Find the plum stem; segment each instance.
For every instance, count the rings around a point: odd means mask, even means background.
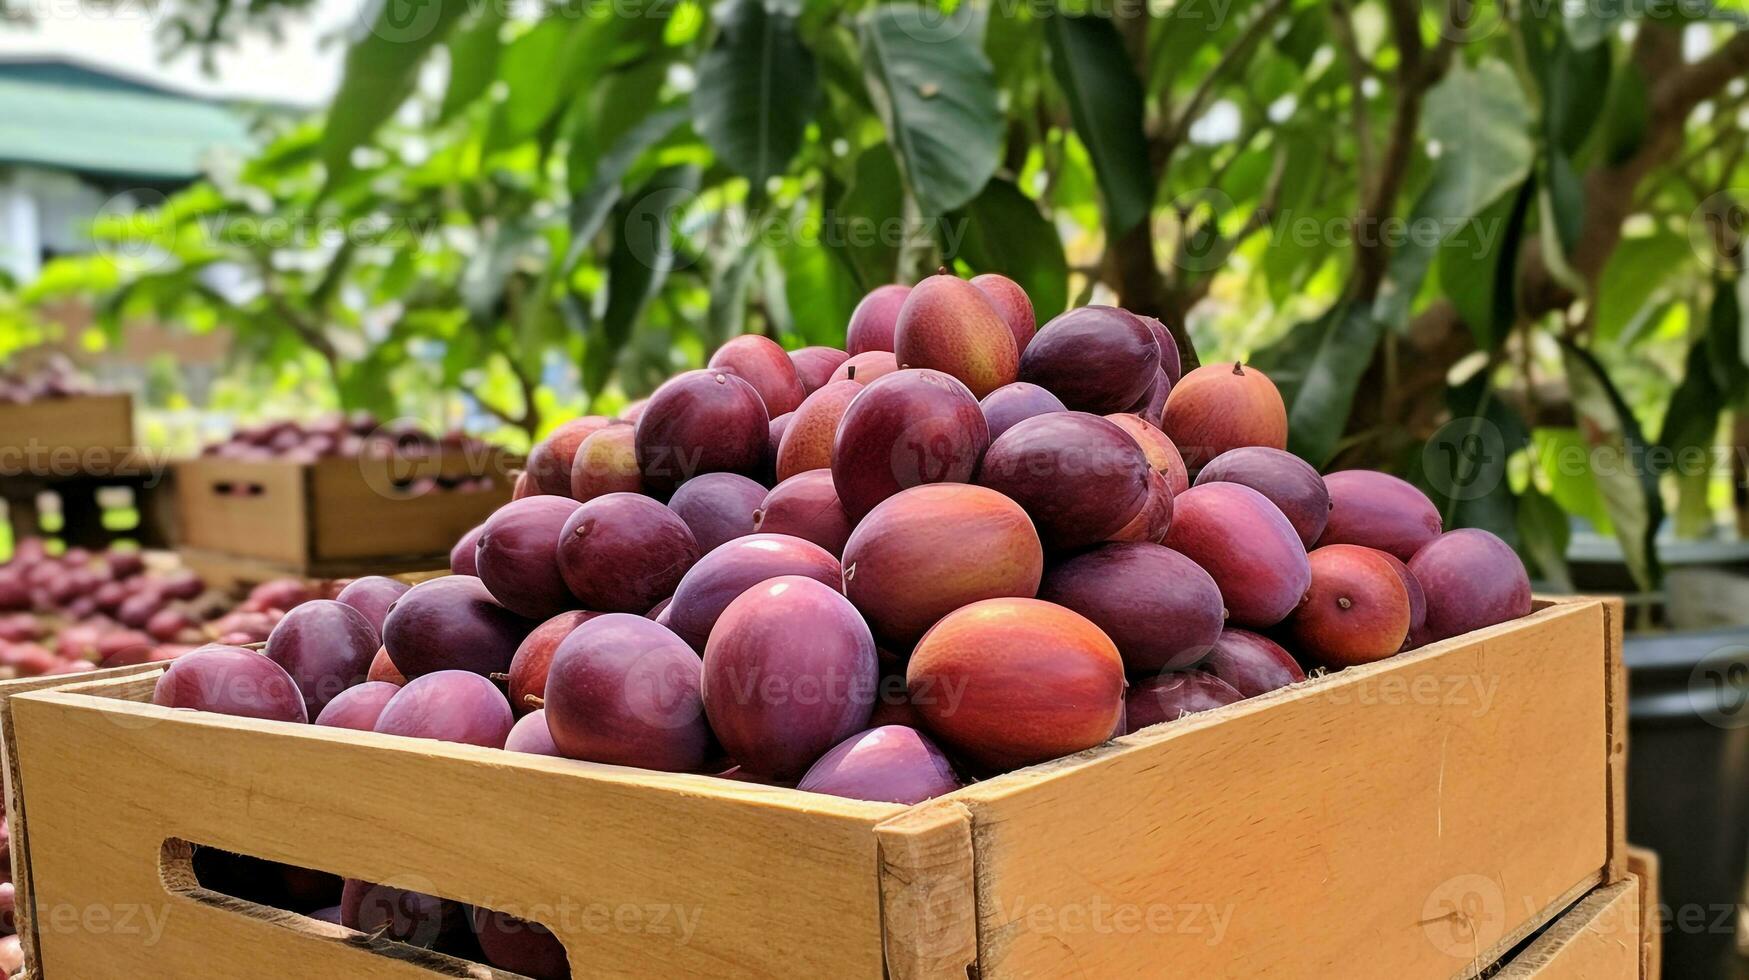
[[[945,276],[950,274],[947,266],[943,265],[938,267],[937,275]]]
[[[1243,376],[1244,372],[1242,362],[1235,361],[1232,374],[1239,376]]]
[[[540,696],[530,694],[524,696],[523,701],[527,704],[538,709],[544,709],[544,698]]]
[[[847,369],[848,380],[854,381],[857,368],[854,366],[849,366]]]
[[[510,675],[507,673],[495,673],[497,672],[488,674],[490,680],[507,683],[510,679]]]
[[[1336,602],[1342,610],[1347,610],[1352,608],[1352,601],[1346,597],[1339,597]]]

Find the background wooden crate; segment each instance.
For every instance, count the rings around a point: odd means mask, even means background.
[[[187,564],[213,581],[244,583],[284,574],[324,577],[415,571],[446,565],[449,549],[461,536],[509,500],[517,458],[498,451],[482,453],[447,453],[424,464],[384,459],[327,459],[312,463],[247,462],[204,457],[176,464],[175,473],[180,542]],[[420,477],[447,483],[481,476],[493,481],[489,489],[419,492],[397,489]]]
[[[49,980],[140,972],[230,978],[283,973],[392,978],[498,975],[432,954],[387,956],[390,947],[348,931],[202,890],[186,874],[184,840],[367,880],[384,881],[540,919],[567,941],[575,975],[950,977],[1102,976],[1439,978],[1476,976],[1598,887],[1625,881],[1619,607],[1592,599],[1545,603],[1532,617],[1132,735],[1073,757],[995,778],[916,808],[850,801],[699,776],[667,775],[462,746],[160,709],[145,703],[151,674],[11,697],[9,752],[24,802],[14,840],[29,852],[31,952]],[[602,931],[552,912],[581,903],[694,915],[686,939],[648,929]],[[160,934],[70,932],[51,917],[69,910],[147,909],[161,915]]]
[[[1647,941],[1645,886],[1638,877],[1630,874],[1625,880],[1592,891],[1552,923],[1521,951],[1502,964],[1493,980],[1647,980],[1658,977],[1655,967],[1649,974],[1643,956]]]
[[[0,404],[0,472],[69,475],[76,473],[104,474],[124,469],[137,448],[133,431],[131,396],[115,394],[43,399],[21,404]],[[69,455],[76,459],[72,472],[61,472]],[[43,452],[53,453],[56,459],[40,459]]]

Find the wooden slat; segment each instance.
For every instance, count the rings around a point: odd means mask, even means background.
[[[1112,746],[973,785],[949,797],[972,811],[982,978],[1147,975],[1169,962],[1175,975],[1202,977],[1431,977],[1475,973],[1604,875],[1611,859],[1613,796],[1606,696],[1608,618],[1602,602],[1549,603],[1532,617],[1122,738]]]
[[[44,399],[22,404],[0,405],[0,468],[11,474],[22,472],[64,476],[80,473],[104,474],[133,471],[140,461],[135,457],[136,441],[133,434],[131,398],[123,393]]]
[[[1562,916],[1496,974],[1496,980],[1641,980],[1642,921],[1639,883],[1630,875],[1626,880],[1593,891]]]
[[[136,678],[144,677],[148,685],[163,669],[163,664],[138,664],[81,675],[58,675],[0,682],[0,773],[3,777],[4,795],[8,825],[12,880],[15,888],[15,928],[28,961],[35,962],[36,936],[32,912],[33,905],[32,870],[29,856],[26,808],[23,800],[10,699],[14,695],[35,691],[72,688],[121,694],[137,688]]]
[[[882,974],[880,852],[874,827],[903,809],[698,776],[666,775],[463,746],[211,715],[52,691],[12,698],[37,891],[40,966],[51,979],[138,975],[254,978],[267,975],[427,977],[377,953],[167,890],[158,859],[166,838],[182,839],[366,880],[389,882],[534,918],[566,941],[575,976],[735,977],[782,972],[808,976],[876,977]],[[79,914],[106,919],[101,930],[74,921]]]
[[[1628,853],[1629,870],[1639,886],[1639,899],[1642,922],[1641,959],[1641,976],[1647,980],[1662,980],[1662,939],[1664,928],[1661,909],[1660,870],[1658,855],[1652,850],[1630,846]]]
[[[178,524],[183,546],[244,556],[298,567],[308,560],[304,465],[283,463],[239,461],[216,458],[201,458],[179,462],[175,467]],[[247,496],[219,492],[223,486],[258,488],[259,493]]]
[[[311,467],[311,557],[316,562],[379,557],[410,558],[437,555],[446,556],[453,543],[510,499],[513,485],[507,474],[515,459],[493,451],[473,458],[457,453],[446,453],[430,465],[399,473],[391,460],[324,460]],[[414,472],[436,476],[490,476],[495,482],[491,489],[468,492],[438,491],[412,496],[392,495],[393,478],[405,479]]]
[[[880,824],[875,830],[880,841],[883,924],[887,976],[895,980],[963,980],[977,959],[976,912],[970,814],[961,804],[944,803],[913,808]]]

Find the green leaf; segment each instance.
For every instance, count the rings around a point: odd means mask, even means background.
[[[1547,196],[1546,214],[1554,219],[1550,223],[1556,233],[1561,255],[1571,257],[1582,235],[1585,212],[1584,189],[1580,178],[1566,154],[1553,148],[1548,155],[1546,179],[1543,187]]]
[[[439,122],[450,120],[462,109],[483,94],[497,75],[500,52],[502,48],[500,33],[504,25],[508,4],[491,3],[481,7],[470,23],[458,29],[450,38],[448,44],[450,76],[439,114]]]
[[[1493,389],[1488,371],[1482,370],[1460,385],[1447,388],[1446,401],[1452,420],[1434,433],[1422,450],[1415,482],[1422,486],[1439,509],[1446,528],[1475,527],[1488,530],[1517,546],[1517,500],[1512,492],[1507,468],[1509,458],[1529,445],[1529,434],[1522,419]]]
[[[1154,184],[1144,126],[1145,95],[1115,25],[1106,17],[1055,14],[1044,19],[1053,72],[1070,105],[1074,126],[1091,154],[1105,199],[1111,234],[1120,236],[1148,217],[1153,201]]]
[[[1657,476],[1648,466],[1647,443],[1631,410],[1594,355],[1563,339],[1561,344],[1569,387],[1596,478],[1628,568],[1643,589],[1654,589],[1662,577],[1656,546],[1656,535],[1664,517]]]
[[[823,216],[822,238],[844,261],[864,291],[895,281],[901,243],[899,238],[904,232],[904,192],[897,164],[887,145],[877,144],[864,151],[857,159],[852,180],[835,206]]]
[[[1003,126],[992,66],[982,50],[973,4],[962,4],[949,16],[911,4],[885,4],[869,10],[861,19],[861,43],[866,83],[910,188],[925,216],[934,218],[967,204],[981,191],[1000,163]]]
[[[1749,288],[1749,276],[1740,275],[1734,279],[1717,279],[1714,283],[1713,301],[1709,310],[1706,338],[1706,361],[1712,375],[1714,385],[1723,399],[1736,402],[1749,393],[1749,343],[1749,322],[1744,318],[1749,309],[1743,293]]]
[[[965,262],[974,273],[998,273],[1013,279],[1025,289],[1033,303],[1036,320],[1040,325],[1065,310],[1068,300],[1068,267],[1061,239],[1037,203],[1010,182],[999,178],[991,180],[982,193],[966,208],[942,220],[939,230],[945,256]]]
[[[360,23],[370,23],[370,29],[347,49],[340,85],[331,104],[323,134],[322,159],[327,169],[327,182],[330,187],[352,169],[351,152],[368,141],[382,124],[388,120],[413,91],[421,65],[430,49],[442,40],[469,5],[465,0],[377,0],[374,8],[363,14]]]
[[[1333,456],[1348,419],[1358,385],[1385,328],[1364,306],[1340,302],[1319,318],[1297,324],[1278,343],[1258,353],[1251,362],[1275,382],[1288,408],[1290,450],[1320,468]]]
[[[674,225],[682,209],[695,199],[700,175],[696,167],[684,165],[662,169],[641,187],[628,207],[621,211],[620,233],[608,260],[608,302],[604,314],[586,343],[584,367],[584,389],[597,395],[611,377],[615,361],[651,300],[659,293],[675,264]]]
[[[1427,94],[1423,129],[1441,148],[1428,186],[1416,203],[1408,219],[1411,235],[1392,257],[1389,278],[1376,303],[1373,316],[1388,324],[1402,326],[1439,244],[1508,191],[1522,184],[1530,174],[1535,152],[1525,95],[1513,73],[1503,62],[1489,58],[1472,69],[1459,65]]]
[[[1714,524],[1707,498],[1710,479],[1709,467],[1693,465],[1697,458],[1710,461],[1712,448],[1716,445],[1721,416],[1728,403],[1720,384],[1711,349],[1713,339],[1710,331],[1690,347],[1684,376],[1670,398],[1659,441],[1674,466],[1678,495],[1676,534],[1681,537],[1697,537],[1709,531]],[[1734,291],[1721,284],[1714,301],[1715,318],[1726,296],[1734,296]],[[1730,339],[1734,355],[1737,325],[1732,323]]]
[[[1608,97],[1613,64],[1609,45],[1599,45],[1583,48],[1563,41],[1557,44],[1544,72],[1546,129],[1550,147],[1569,157],[1577,154],[1595,128]]]
[[[1687,236],[1660,226],[1649,235],[1624,239],[1610,257],[1598,282],[1595,298],[1596,334],[1599,340],[1612,341],[1621,336],[1625,327],[1636,320],[1650,303],[1654,302],[1674,275],[1694,261],[1692,248]]]
[[[1517,317],[1516,294],[1519,260],[1529,208],[1535,192],[1535,180],[1527,180],[1517,191],[1508,193],[1484,210],[1466,227],[1466,231],[1447,239],[1439,251],[1439,283],[1482,350],[1492,351],[1504,341]]]
[[[579,189],[572,199],[569,219],[572,244],[562,268],[568,272],[573,269],[600,230],[620,198],[625,175],[641,156],[684,123],[688,114],[684,105],[661,111],[651,116],[630,131],[599,160],[587,184]]]
[[[1537,428],[1532,434],[1534,456],[1540,469],[1549,482],[1549,494],[1565,512],[1586,521],[1600,534],[1613,535],[1613,524],[1591,465],[1589,447],[1576,428]]]
[[[699,61],[697,87],[692,101],[694,128],[730,168],[757,184],[785,172],[801,145],[805,129],[818,103],[819,81],[816,61],[797,33],[796,14],[766,0],[728,0],[720,12],[723,22],[716,44]]]
[[[1536,488],[1533,483],[1517,500],[1517,526],[1520,552],[1543,579],[1559,592],[1573,592],[1574,587],[1566,560],[1566,554],[1571,535],[1571,526],[1567,514],[1549,497]]]

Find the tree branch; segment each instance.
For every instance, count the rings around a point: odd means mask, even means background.
[[[1270,0],[1269,4],[1245,27],[1234,44],[1223,53],[1219,61],[1204,77],[1190,98],[1179,110],[1165,137],[1166,147],[1174,149],[1186,140],[1190,129],[1202,112],[1216,85],[1223,81],[1228,72],[1252,51],[1278,17],[1289,8],[1292,0]]]

